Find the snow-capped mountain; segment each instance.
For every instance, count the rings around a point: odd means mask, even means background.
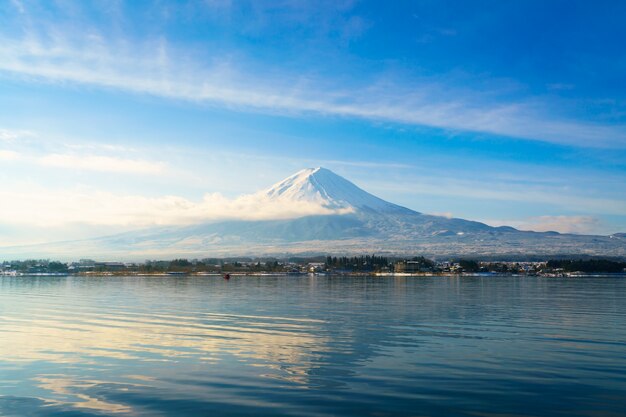
[[[214,221],[188,226],[154,228],[94,239],[17,248],[3,248],[4,255],[64,258],[85,257],[136,260],[149,258],[196,257],[244,255],[351,253],[383,253],[403,255],[450,256],[507,256],[573,254],[613,256],[626,256],[626,240],[619,234],[611,236],[592,236],[520,231],[510,227],[492,227],[479,222],[424,214],[387,202],[363,190],[344,178],[325,168],[311,168],[302,170],[264,190],[244,198],[263,211],[265,205],[282,208],[291,215],[285,216],[278,213],[275,220],[230,220]],[[293,207],[305,207],[301,214],[294,215]]]
[[[277,183],[262,193],[271,200],[288,204],[292,204],[296,202],[305,202],[315,204],[328,209],[341,210],[348,212],[356,212],[360,210],[379,212],[394,212],[409,211],[407,209],[385,201],[361,189],[351,182],[327,169],[320,167],[304,169]]]

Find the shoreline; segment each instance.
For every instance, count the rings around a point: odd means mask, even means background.
[[[125,272],[104,272],[72,273],[0,273],[0,277],[113,277],[117,276],[140,277],[223,277],[226,273],[231,277],[263,277],[274,276],[297,277],[379,277],[383,278],[414,277],[481,277],[486,278],[491,277],[495,278],[502,277],[532,277],[555,278],[600,277],[607,277],[626,278],[626,273],[594,272],[585,273],[581,272],[561,273],[536,273],[532,274],[496,273],[402,273],[379,272],[365,273],[360,272],[348,273],[344,272],[338,273],[331,272],[323,273],[266,272],[256,272],[252,273],[240,272],[217,273],[197,272],[179,272],[169,273],[165,272],[153,273],[140,273],[127,271]]]

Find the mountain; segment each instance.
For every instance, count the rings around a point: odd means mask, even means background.
[[[255,255],[343,253],[383,253],[403,255],[416,254],[431,256],[500,256],[557,255],[578,254],[583,255],[626,256],[626,240],[619,234],[608,236],[594,236],[520,231],[510,227],[492,227],[479,222],[424,214],[383,200],[363,190],[344,178],[325,168],[303,169],[268,189],[249,196],[262,212],[264,204],[283,208],[288,212],[290,207],[307,206],[307,214],[275,220],[222,220],[181,227],[161,227],[87,240],[8,249],[8,253],[36,253],[43,257],[86,257],[136,260],[148,258],[156,258]]]
[[[361,189],[349,181],[327,169],[319,167],[315,168],[304,169],[274,185],[262,193],[272,201],[290,204],[297,202],[303,202],[312,203],[330,209],[346,209],[356,212],[361,211],[382,213],[403,212],[412,212],[410,210],[385,201]]]

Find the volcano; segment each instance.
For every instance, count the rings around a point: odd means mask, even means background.
[[[86,240],[25,247],[20,249],[32,255],[66,258],[70,255],[74,257],[110,258],[124,260],[140,260],[149,258],[230,256],[298,255],[372,253],[396,255],[423,255],[433,257],[472,256],[512,257],[560,255],[581,255],[626,256],[626,240],[619,235],[599,236],[522,231],[507,226],[493,227],[475,221],[424,214],[383,200],[365,191],[346,179],[327,169],[321,167],[304,169],[286,178],[267,189],[245,197],[262,211],[266,205],[281,207],[291,214],[286,218],[251,220],[241,219],[215,220],[189,226],[161,227]],[[300,215],[293,212],[292,207],[307,207]],[[20,250],[15,250],[4,251],[19,256]]]
[[[351,182],[327,169],[319,167],[315,168],[304,169],[276,184],[262,193],[271,200],[291,205],[295,202],[306,202],[330,209],[351,210],[355,212],[364,211],[381,213],[404,212],[413,212],[410,210],[385,201],[361,189]]]

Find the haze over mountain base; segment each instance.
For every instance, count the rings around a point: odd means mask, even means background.
[[[254,256],[296,254],[335,254],[368,253],[407,255],[417,254],[434,257],[463,256],[584,255],[626,257],[626,235],[598,236],[520,231],[510,227],[493,227],[474,221],[423,214],[385,201],[366,192],[347,180],[324,168],[303,170],[278,183],[266,191],[252,195],[259,203],[282,207],[293,217],[274,220],[219,220],[191,226],[161,227],[87,240],[8,248],[2,248],[3,257],[72,258],[89,257],[98,259],[141,260],[149,258],[228,256]],[[305,208],[306,215],[294,215],[294,207]]]

